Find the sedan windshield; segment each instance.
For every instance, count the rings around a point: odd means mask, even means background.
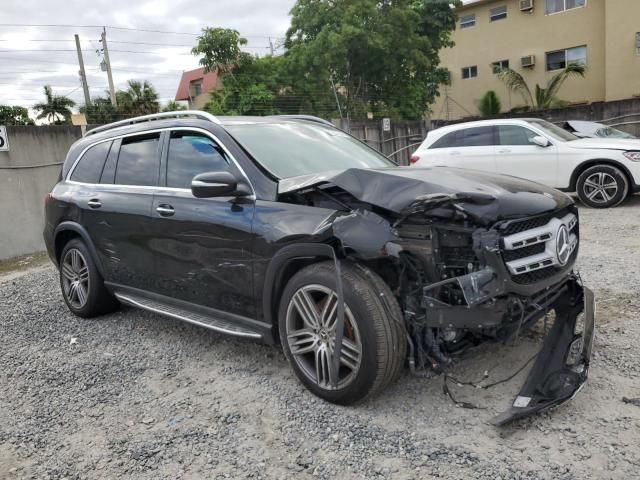
[[[572,141],[580,138],[558,126],[544,120],[530,120],[529,123],[543,131],[546,134],[557,140],[564,141]]]
[[[280,179],[291,177],[349,168],[379,168],[396,166],[396,165],[381,154],[340,130],[323,125],[299,122],[285,122],[281,123],[262,123],[227,125],[226,128],[253,157],[267,170]]]

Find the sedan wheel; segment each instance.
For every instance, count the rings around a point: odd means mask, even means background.
[[[82,309],[87,303],[90,285],[89,270],[86,259],[78,249],[74,248],[67,250],[61,264],[61,268],[63,292],[68,303],[75,309]]]
[[[624,173],[618,168],[612,165],[604,165],[596,165],[588,168],[580,174],[577,180],[576,191],[581,201],[587,206],[594,208],[605,208],[614,207],[621,203],[627,196],[629,189],[629,183]]]
[[[603,204],[611,202],[618,192],[618,185],[616,180],[610,174],[603,172],[598,172],[588,176],[584,183],[584,195],[590,200],[595,203],[603,203]]]
[[[289,302],[286,313],[286,337],[293,360],[306,377],[324,390],[333,390],[336,384],[338,389],[347,387],[355,378],[361,365],[362,353],[362,342],[357,323],[347,305],[344,314],[344,332],[337,380],[332,377],[334,370],[332,366],[335,360],[334,349],[337,319],[337,293],[322,285],[313,284],[305,286],[297,290]]]

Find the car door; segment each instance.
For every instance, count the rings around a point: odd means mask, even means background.
[[[212,198],[194,198],[190,188],[193,177],[201,173],[227,171],[238,177],[242,176],[227,150],[209,133],[197,130],[175,129],[166,136],[166,153],[163,157],[162,174],[163,187],[156,190],[153,201],[152,216],[153,241],[152,248],[156,260],[154,292],[179,300],[250,318],[255,318],[251,249],[252,235],[251,231],[256,199],[252,197],[237,198],[232,196]]]
[[[100,176],[100,182],[92,185],[83,194],[78,196],[86,205],[82,222],[95,246],[105,274],[105,280],[110,283],[148,290],[152,278],[153,258],[149,249],[151,212],[154,191],[159,177],[160,155],[160,132],[153,132],[129,136],[113,141],[108,157]],[[75,171],[71,176],[72,181]]]
[[[557,148],[551,141],[546,148],[533,143],[533,138],[541,135],[532,129],[519,125],[497,125],[498,145],[496,149],[496,164],[497,172],[515,176],[538,182],[553,187],[559,187],[557,180],[558,156]]]

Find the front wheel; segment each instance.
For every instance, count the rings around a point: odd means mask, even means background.
[[[579,198],[585,205],[594,208],[605,208],[614,207],[621,203],[627,196],[629,189],[629,185],[625,174],[619,169],[610,165],[597,165],[586,169],[578,178],[576,189]]]
[[[333,403],[348,405],[380,392],[400,374],[406,355],[406,336],[400,309],[390,289],[379,276],[365,267],[346,262],[342,263],[342,276],[345,305],[342,349],[336,378],[331,367],[335,359],[334,346],[336,330],[338,297],[336,291],[336,271],[333,262],[323,262],[306,267],[297,273],[288,283],[281,298],[279,316],[279,326],[281,342],[286,356],[294,371],[305,387],[318,396]]]

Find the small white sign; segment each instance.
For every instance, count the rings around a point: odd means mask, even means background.
[[[6,128],[5,126],[0,126],[0,151],[9,151],[9,141],[7,133]]]
[[[388,118],[384,118],[383,117],[382,122],[383,131],[387,132],[391,130],[391,126],[390,119]]]

